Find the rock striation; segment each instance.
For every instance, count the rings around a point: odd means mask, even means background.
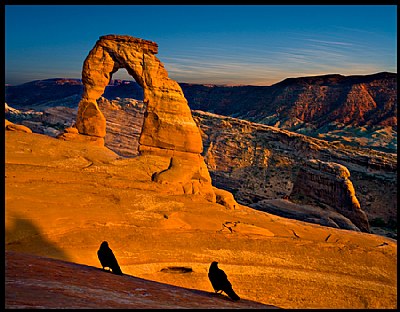
[[[139,151],[141,155],[148,153],[163,156],[170,157],[170,166],[162,171],[154,174],[154,181],[162,183],[171,183],[177,189],[186,194],[201,194],[211,201],[215,202],[216,196],[212,188],[211,179],[201,154],[203,149],[201,136],[198,128],[192,117],[190,109],[179,84],[168,77],[168,74],[160,60],[154,55],[158,53],[158,45],[150,41],[123,35],[108,35],[100,37],[83,63],[82,82],[84,87],[81,101],[79,103],[76,124],[79,134],[88,137],[102,145],[106,134],[106,118],[99,108],[97,101],[104,92],[114,73],[121,68],[125,68],[129,73],[143,89],[143,101],[146,107],[143,124],[139,141]]]
[[[315,159],[310,159],[301,166],[292,190],[293,198],[303,197],[334,207],[335,210],[351,220],[362,232],[370,232],[368,219],[364,211],[361,209],[360,204],[355,194],[355,190],[350,179],[350,172],[345,166],[332,162],[326,162]]]
[[[192,109],[207,111],[227,116],[235,116],[242,119],[269,125],[275,125],[291,131],[307,125],[318,129],[332,122],[337,124],[341,123],[346,125],[363,126],[371,125],[392,126],[397,128],[397,73],[382,72],[377,74],[367,75],[344,76],[335,74],[330,75],[289,78],[270,86],[237,86],[233,87],[209,85],[183,84],[181,86]]]
[[[145,106],[143,102],[127,98],[123,99],[111,100],[101,97],[97,102],[106,119],[106,127],[105,146],[122,156],[127,157],[137,156],[139,152],[139,139],[143,125]]]

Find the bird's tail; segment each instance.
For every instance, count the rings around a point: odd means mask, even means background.
[[[240,300],[240,298],[234,291],[231,287],[227,289],[226,288],[225,292],[231,299],[235,301]]]
[[[112,272],[115,274],[119,275],[123,275],[123,274],[119,266],[120,265],[116,265],[112,268]]]

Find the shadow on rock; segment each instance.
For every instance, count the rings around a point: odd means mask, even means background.
[[[17,215],[11,216],[14,221],[10,227],[5,229],[5,249],[27,253],[38,254],[45,255],[49,257],[65,260],[70,260],[66,253],[55,244],[47,239],[41,232],[38,226],[35,225],[31,219],[27,219]]]

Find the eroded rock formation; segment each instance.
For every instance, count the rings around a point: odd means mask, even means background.
[[[29,133],[32,133],[32,130],[29,128],[23,125],[15,124],[11,122],[6,119],[5,120],[5,130],[12,131],[17,131]]]
[[[300,196],[309,198],[333,207],[344,216],[350,219],[361,231],[370,232],[368,220],[366,214],[361,208],[358,200],[355,194],[355,190],[350,179],[350,171],[343,165],[331,162],[326,162],[315,159],[310,159],[301,166],[296,180],[294,184],[292,192],[295,198]]]
[[[106,134],[106,120],[98,105],[97,101],[104,92],[105,88],[109,83],[114,72],[123,67],[143,89],[145,108],[144,121],[139,141],[139,150],[141,154],[148,153],[170,157],[170,166],[163,171],[153,174],[154,180],[161,183],[171,183],[186,194],[201,194],[211,201],[215,202],[216,197],[211,185],[211,180],[203,158],[200,154],[203,149],[201,136],[198,128],[192,117],[190,109],[178,83],[168,77],[168,74],[163,65],[155,55],[158,51],[158,45],[153,42],[128,36],[114,35],[107,35],[100,38],[85,60],[82,72],[82,80],[84,88],[77,115],[76,126],[80,134],[104,144],[104,138]]]
[[[112,76],[118,69],[125,68],[144,90],[144,102],[147,106],[144,123],[140,139],[141,151],[146,151],[153,148],[175,150],[185,152],[198,153],[202,152],[202,141],[197,127],[192,118],[188,104],[178,83],[168,77],[167,71],[155,55],[158,51],[157,43],[128,36],[108,35],[100,37],[95,46],[90,52],[83,65],[82,78],[84,89],[77,116],[77,126],[79,133],[104,138],[106,133],[106,122],[104,116],[98,107],[96,100],[102,95]]]
[[[335,210],[319,203],[312,206],[302,202],[290,203],[287,199],[291,193],[303,160],[312,158],[344,165],[351,172],[351,181],[355,189],[357,198],[363,211],[367,214],[372,234],[380,234],[373,220],[384,220],[385,228],[390,227],[390,237],[394,237],[392,229],[397,219],[397,156],[372,150],[352,148],[335,143],[331,143],[271,127],[229,117],[196,111],[192,111],[193,118],[201,129],[203,140],[205,162],[215,186],[232,192],[239,203],[280,216],[346,229],[354,230],[355,226],[350,219],[345,217]],[[144,118],[143,102],[130,99],[118,99],[109,101],[101,97],[97,102],[107,121],[107,133],[105,139],[105,146],[122,156],[129,157],[138,155],[138,142]],[[21,112],[15,116],[6,112],[6,118],[29,127],[34,133],[49,133],[48,129],[56,130],[63,124],[64,136],[72,137],[77,135],[76,128],[64,128],[75,123],[76,111],[69,108],[54,107],[38,114],[34,111]],[[214,190],[217,201],[227,207],[231,205]],[[177,185],[177,189],[182,191],[182,185]],[[39,126],[33,128],[34,123]]]
[[[322,197],[311,205],[305,200],[297,200],[295,205],[286,200],[292,194],[300,170],[307,159],[318,159],[325,162],[333,162],[345,166],[351,174],[351,180],[361,207],[371,221],[375,219],[383,219],[387,225],[397,219],[397,155],[346,146],[309,137],[277,128],[229,117],[198,111],[192,111],[195,122],[200,126],[203,139],[204,150],[203,155],[215,186],[227,190],[233,194],[238,203],[282,216],[315,223],[348,229],[353,229],[359,218],[357,214],[345,216],[346,221],[331,212],[343,213],[330,205],[319,203],[331,201]],[[334,175],[327,175],[326,183],[332,183],[328,178],[336,179]],[[280,202],[270,202],[279,198]],[[376,231],[373,227],[371,223],[371,231]]]

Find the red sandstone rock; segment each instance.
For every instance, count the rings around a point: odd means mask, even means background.
[[[244,299],[239,302],[234,302],[223,296],[215,294],[211,291],[185,288],[140,278],[127,274],[117,276],[106,272],[96,267],[11,251],[6,251],[6,273],[5,308],[61,308],[80,309],[97,308],[101,309],[110,308],[118,309],[125,308],[137,309],[218,308],[244,308],[273,309],[278,307]],[[204,279],[208,278],[205,273]]]
[[[158,46],[153,42],[128,36],[108,35],[100,38],[85,60],[82,72],[82,80],[84,87],[83,95],[78,108],[76,127],[81,135],[103,139],[106,134],[106,120],[98,105],[97,101],[104,92],[105,88],[109,83],[113,74],[120,68],[125,68],[129,73],[144,90],[144,102],[147,106],[144,116],[144,121],[139,141],[139,150],[142,155],[148,153],[164,156],[172,155],[169,168],[161,172],[153,173],[154,181],[162,183],[171,183],[176,189],[185,194],[202,194],[210,201],[215,202],[215,195],[212,189],[211,180],[207,168],[201,155],[203,148],[200,132],[192,117],[188,104],[178,83],[168,77],[168,74],[163,65],[155,56],[158,51]],[[71,135],[63,134],[62,139]]]
[[[352,183],[350,180],[350,172],[345,166],[331,162],[325,162],[315,159],[311,159],[304,164],[300,169],[296,180],[293,187],[292,194],[295,196],[306,196],[333,207],[340,213],[351,220],[361,231],[370,232],[369,224],[366,214],[361,208]]]
[[[153,42],[128,36],[109,35],[100,37],[95,46],[90,52],[84,63],[82,74],[82,81],[84,85],[84,90],[79,107],[77,119],[77,128],[81,134],[103,137],[105,136],[106,122],[104,116],[95,101],[102,95],[112,76],[119,68],[126,68],[128,72],[142,87],[144,91],[144,101],[147,106],[143,128],[140,139],[140,145],[196,153],[200,153],[202,149],[202,143],[199,131],[193,120],[188,104],[178,83],[168,77],[168,74],[163,65],[155,56],[157,52],[157,45]]]
[[[332,142],[320,140],[273,127],[254,123],[230,117],[197,111],[191,112],[202,131],[204,150],[204,155],[214,186],[233,192],[238,203],[283,216],[309,221],[310,217],[309,209],[305,209],[301,217],[299,212],[287,213],[294,205],[287,206],[281,215],[277,209],[271,209],[271,204],[266,201],[282,198],[286,198],[291,194],[304,160],[312,158],[344,165],[351,174],[351,182],[356,192],[361,209],[367,214],[369,221],[379,217],[388,222],[397,219],[397,155],[345,146]],[[327,203],[333,212],[343,213],[328,204],[337,202],[329,199],[331,195],[327,194],[328,197],[322,196],[319,201],[314,200],[315,211],[320,211],[319,216],[311,222],[326,225],[320,203]],[[326,174],[326,185],[319,186],[328,188],[328,184],[332,184],[336,178],[335,174]],[[354,217],[347,215],[347,222],[338,221],[339,227],[347,228],[354,228],[348,224]],[[311,203],[297,199],[296,203],[303,206]],[[354,220],[360,220],[356,212]]]
[[[228,208],[229,209],[234,209],[239,206],[238,204],[231,193],[222,189],[219,189],[215,187],[213,187],[214,191],[216,195],[216,202]]]
[[[21,125],[15,124],[11,122],[6,119],[5,120],[5,129],[9,131],[19,131],[28,133],[32,133],[32,130],[29,128],[23,125]]]

